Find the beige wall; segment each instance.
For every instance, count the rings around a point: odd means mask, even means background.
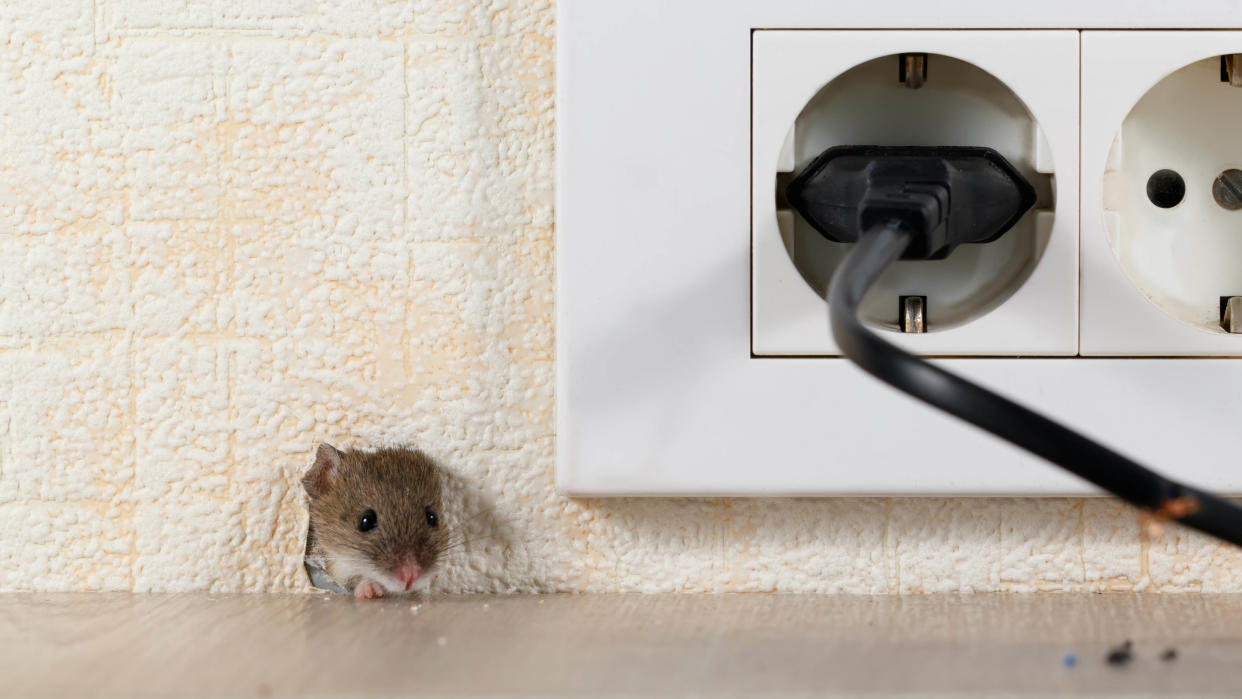
[[[950,590],[1183,589],[1242,590],[1242,556],[1199,537],[1175,532],[1151,544],[1141,540],[1136,515],[1108,501],[945,500],[573,501],[553,490],[553,129],[554,9],[547,0],[11,0],[0,9],[0,589],[305,590],[299,556],[305,517],[296,480],[318,439],[348,445],[411,443],[429,450],[462,477],[451,514],[466,538],[438,583],[442,590],[675,590],[913,592]]]

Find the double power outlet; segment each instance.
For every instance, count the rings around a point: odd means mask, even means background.
[[[847,247],[826,241],[783,204],[782,187],[799,167],[833,145],[966,145],[994,147],[1024,173],[1040,194],[1036,207],[997,244],[962,247],[947,260],[898,263],[868,298],[862,313],[910,351],[940,356],[1242,356],[1242,333],[1230,333],[1232,297],[1242,310],[1242,130],[1242,64],[1232,64],[1242,50],[1242,33],[1229,31],[921,30],[755,30],[752,34],[752,351],[755,356],[830,356],[838,354],[825,322],[824,289]],[[902,332],[909,297],[923,304],[926,332]]]
[[[902,346],[1192,484],[1242,494],[1233,435],[1242,407],[1242,336],[1221,328],[1221,299],[1242,295],[1242,210],[1231,210],[1228,170],[1242,169],[1242,89],[1221,80],[1221,57],[1242,53],[1236,11],[1220,0],[1118,3],[1049,0],[1021,5],[989,0],[865,3],[734,0],[564,0],[558,3],[557,190],[557,471],[560,488],[582,495],[1083,495],[1095,490],[1034,457],[880,385],[837,353],[829,335],[824,290],[844,251],[807,230],[779,197],[792,172],[833,145],[967,145],[994,147],[1036,187],[1037,205],[1004,238],[988,245],[962,245],[946,261],[898,263],[864,304],[862,314]],[[927,333],[902,332],[902,310],[921,301]]]

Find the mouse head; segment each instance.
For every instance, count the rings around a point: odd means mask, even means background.
[[[328,444],[320,444],[314,464],[301,481],[310,498],[310,519],[315,535],[331,565],[334,577],[343,582],[358,575],[376,581],[391,593],[402,594],[425,586],[449,541],[442,517],[442,486],[440,470],[431,459],[418,450],[384,449],[370,453],[353,450],[343,452]]]

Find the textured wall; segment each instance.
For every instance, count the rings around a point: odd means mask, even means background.
[[[1242,589],[1242,556],[1179,531],[1144,543],[1134,514],[1109,501],[931,500],[573,501],[553,488],[553,6],[537,0],[0,0],[0,589],[306,590],[299,563],[305,520],[297,479],[321,438],[342,446],[401,442],[420,445],[461,475],[453,514],[464,540],[438,584],[442,590],[696,590],[902,592],[1011,589]]]

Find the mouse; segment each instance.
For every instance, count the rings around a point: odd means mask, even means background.
[[[301,481],[309,500],[309,523],[304,562],[314,587],[340,593],[351,593],[359,600],[415,594],[426,590],[450,541],[442,516],[444,478],[440,466],[419,449],[386,448],[370,451],[355,449],[342,451],[327,443],[318,445],[314,462]]]

